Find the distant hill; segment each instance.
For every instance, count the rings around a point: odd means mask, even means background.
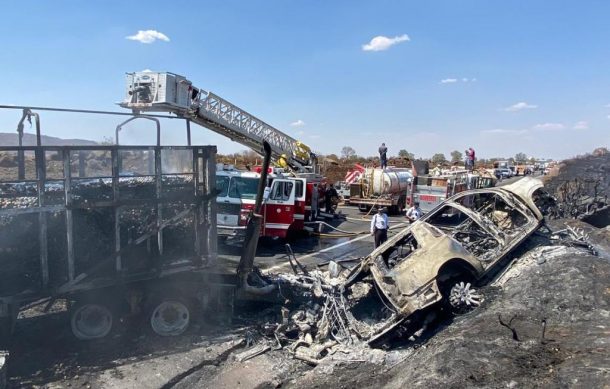
[[[93,141],[80,139],[64,139],[50,136],[42,135],[41,139],[42,145],[51,146],[73,146],[96,145],[99,143]],[[0,132],[0,146],[18,146],[18,137],[17,133],[10,133]],[[23,140],[23,145],[28,146],[32,146],[36,145],[36,134],[25,133]]]

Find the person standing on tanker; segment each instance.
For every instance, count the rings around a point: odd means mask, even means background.
[[[475,151],[471,146],[468,150],[468,155],[470,167],[470,171],[474,170],[475,156]]]
[[[382,169],[385,169],[387,166],[387,148],[383,142],[379,148],[380,162],[380,164]]]
[[[373,247],[377,248],[378,247],[387,240],[388,218],[384,211],[382,207],[378,207],[377,212],[373,217],[371,221],[371,228],[370,226],[371,235],[374,236],[375,246]]]

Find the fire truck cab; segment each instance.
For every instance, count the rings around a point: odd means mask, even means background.
[[[261,236],[285,238],[289,231],[300,231],[304,229],[306,222],[315,220],[319,213],[320,193],[322,189],[323,177],[315,174],[299,174],[295,177],[286,175],[282,168],[269,168],[269,194],[265,200],[263,208],[264,221]]]
[[[231,165],[218,164],[216,172],[216,187],[220,192],[217,197],[217,232],[219,237],[242,237],[244,236],[249,214],[253,210],[255,202],[260,174],[253,172],[239,170]]]

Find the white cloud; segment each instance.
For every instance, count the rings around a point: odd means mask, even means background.
[[[290,126],[295,127],[301,127],[305,126],[305,122],[303,120],[299,119],[295,121],[291,123],[290,122]]]
[[[438,83],[442,84],[455,83],[460,82],[460,81],[465,83],[472,82],[476,82],[476,78],[472,78],[462,77],[461,79],[453,78],[449,78],[443,79]]]
[[[533,109],[537,108],[537,105],[529,104],[525,102],[519,102],[515,104],[508,107],[504,108],[504,111],[514,112],[523,110],[528,109]]]
[[[528,131],[524,129],[520,130],[513,130],[509,129],[495,128],[497,129],[483,130],[482,129],[481,133],[488,134],[514,134],[512,135],[520,134],[524,134],[528,132]]]
[[[154,42],[157,40],[167,41],[166,42],[170,41],[169,37],[162,33],[158,31],[154,30],[139,30],[136,35],[127,36],[126,39],[138,41],[142,43],[149,44]]]
[[[371,39],[369,43],[362,45],[362,51],[381,51],[389,49],[392,46],[405,41],[410,41],[410,38],[405,34],[391,38],[384,36],[377,36]]]
[[[576,130],[583,130],[588,129],[589,126],[587,121],[578,121],[578,122],[574,124],[573,129]]]
[[[552,131],[561,130],[565,128],[565,125],[561,123],[540,123],[542,124],[537,124],[532,128],[535,130],[548,131]]]
[[[608,104],[603,107],[610,108],[610,104]]]

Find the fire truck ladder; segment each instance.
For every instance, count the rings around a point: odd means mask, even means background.
[[[200,125],[241,144],[262,155],[263,151],[263,141],[267,141],[271,145],[272,157],[280,166],[287,165],[297,172],[315,172],[317,159],[308,146],[282,132],[242,109],[215,94],[193,86],[191,82],[184,77],[171,73],[138,72],[127,74],[127,96],[120,106],[131,109],[137,113],[144,111],[169,112]]]

